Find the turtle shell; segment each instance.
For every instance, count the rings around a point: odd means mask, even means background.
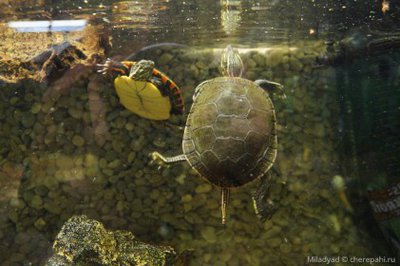
[[[271,167],[275,160],[277,152],[276,120],[274,106],[267,92],[252,81],[237,77],[219,77],[204,82],[196,88],[196,96],[187,120],[182,144],[184,153],[190,165],[202,176],[215,185],[222,187],[236,187],[241,186],[265,174]]]

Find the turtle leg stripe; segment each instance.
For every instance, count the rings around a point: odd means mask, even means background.
[[[127,73],[124,69],[118,68],[112,68],[113,71],[118,72],[123,75],[126,75]]]
[[[153,159],[154,160],[159,159],[161,160],[165,163],[173,163],[181,161],[186,161],[186,156],[183,154],[171,157],[165,157],[159,153],[157,152],[153,152],[151,155]]]
[[[123,75],[128,75],[129,73],[130,67],[125,64],[123,63],[125,62],[119,62],[114,60],[110,60],[110,68],[114,71],[122,74]]]
[[[224,226],[226,223],[226,218],[228,203],[229,205],[230,192],[229,188],[222,188],[221,193],[221,222]]]

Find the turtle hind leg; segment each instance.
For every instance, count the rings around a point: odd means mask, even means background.
[[[271,184],[271,175],[269,172],[261,178],[261,182],[259,186],[253,194],[252,198],[253,202],[253,206],[256,214],[260,221],[264,222],[265,221],[270,219],[275,212],[276,212],[277,208],[273,202],[273,201],[268,198],[267,199],[265,198],[269,195]]]
[[[269,93],[276,94],[282,99],[285,99],[286,97],[286,96],[283,89],[283,85],[279,84],[281,83],[274,82],[264,79],[259,79],[255,81],[256,84]]]
[[[186,156],[183,154],[171,157],[165,157],[159,153],[158,152],[154,152],[150,154],[154,161],[155,160],[159,159],[161,160],[165,163],[173,163],[182,161],[186,161]]]

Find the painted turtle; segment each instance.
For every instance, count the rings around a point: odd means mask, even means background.
[[[221,60],[221,68],[224,76],[205,81],[196,87],[194,101],[188,116],[182,142],[183,154],[173,157],[166,158],[157,152],[152,153],[154,159],[160,159],[167,163],[187,160],[192,167],[203,177],[211,183],[222,188],[221,211],[223,225],[226,220],[226,209],[228,204],[230,188],[239,187],[248,183],[257,178],[261,177],[261,184],[252,197],[257,216],[263,221],[271,216],[276,208],[269,199],[267,205],[264,199],[269,189],[271,176],[269,172],[276,158],[277,150],[276,120],[274,106],[267,92],[278,92],[284,98],[283,86],[277,83],[265,80],[250,81],[241,77],[243,70],[243,64],[238,51],[229,45],[223,52]]]
[[[171,114],[183,114],[184,110],[184,104],[181,90],[170,78],[160,71],[154,68],[154,62],[149,60],[141,60],[137,62],[127,61],[118,62],[118,61],[107,59],[106,63],[97,65],[103,68],[99,72],[105,74],[109,73],[114,74],[118,74],[114,81],[114,85],[118,96],[122,105],[129,110],[145,118],[156,120],[165,120],[169,118]]]

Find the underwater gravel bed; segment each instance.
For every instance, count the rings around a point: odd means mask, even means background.
[[[371,256],[372,252],[364,243],[366,235],[361,235],[331,184],[332,177],[341,172],[336,151],[338,106],[332,69],[313,68],[315,58],[323,50],[323,44],[318,42],[298,42],[289,47],[242,51],[246,79],[265,78],[285,85],[286,101],[273,96],[278,122],[278,155],[275,165],[286,185],[278,183],[272,187],[273,195],[284,194],[278,202],[279,209],[270,221],[263,223],[258,221],[252,207],[251,194],[258,181],[232,191],[226,226],[220,224],[220,189],[215,189],[195,173],[187,163],[166,166],[152,162],[149,154],[154,151],[169,155],[181,154],[182,130],[177,125],[184,126],[185,118],[174,116],[168,123],[149,121],[132,114],[120,105],[111,80],[91,74],[51,100],[43,96],[49,88],[29,80],[13,85],[2,85],[0,92],[0,255],[4,265],[19,265],[23,262],[42,263],[48,257],[52,241],[64,222],[73,215],[84,214],[103,223],[107,228],[129,230],[143,241],[174,246],[177,250],[194,249],[192,265],[304,265],[308,256],[330,256],[347,255],[363,257]],[[219,55],[217,50],[197,50],[188,48],[179,50],[156,50],[144,56],[155,61],[157,67],[173,79],[183,89],[188,113],[195,86],[206,79],[218,76]]]

